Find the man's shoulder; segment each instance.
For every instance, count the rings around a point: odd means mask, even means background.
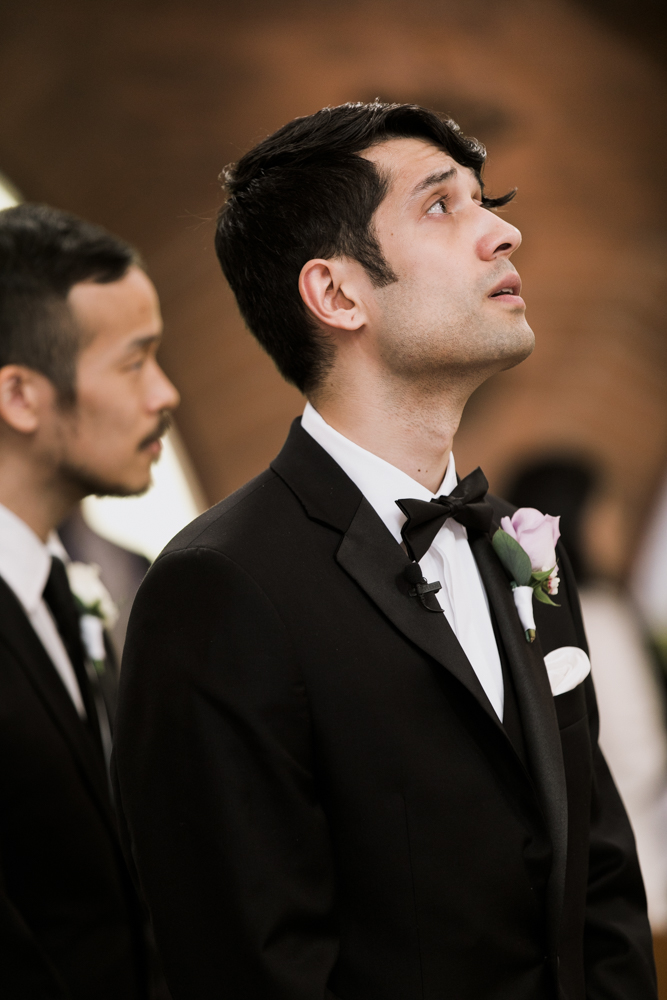
[[[233,539],[242,540],[244,536],[253,537],[261,526],[275,519],[283,519],[288,515],[294,516],[294,496],[273,470],[269,468],[193,520],[174,537],[161,552],[158,559],[182,551],[195,548],[224,549],[227,542]]]
[[[240,488],[193,520],[174,537],[161,552],[159,558],[181,551],[196,548],[224,549],[227,542],[240,541],[245,537],[254,539],[259,530],[299,518],[306,512],[293,491],[272,468],[268,468]],[[494,523],[499,524],[501,517],[513,515],[516,507],[500,497],[488,493],[487,499],[494,509]]]

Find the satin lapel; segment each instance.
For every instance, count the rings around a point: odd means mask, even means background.
[[[516,611],[509,581],[494,551],[488,536],[482,535],[471,541],[471,546],[490,602],[493,606],[513,677],[531,770],[552,841],[553,857],[548,894],[550,938],[552,949],[556,949],[564,888],[567,847],[567,792],[560,736],[553,698],[539,643],[528,644]]]
[[[474,697],[497,726],[502,730],[497,716],[444,614],[430,613],[416,599],[409,596],[402,575],[410,560],[392,536],[369,503],[363,497],[337,552],[337,561],[402,633],[454,675]]]
[[[8,585],[0,577],[0,632],[4,641],[13,651],[41,702],[66,741],[81,772],[85,781],[114,833],[116,828],[108,791],[108,784],[102,759],[91,735],[77,713],[76,709],[51,660],[30,623],[21,605]]]
[[[380,609],[404,635],[452,673],[475,698],[506,740],[506,735],[470,663],[443,614],[430,613],[414,598],[410,597],[402,575],[409,559],[359,490],[327,452],[303,428],[296,419],[281,453],[271,464],[272,469],[285,481],[302,503],[309,517],[333,527],[343,535],[336,557],[339,564],[362,588]]]

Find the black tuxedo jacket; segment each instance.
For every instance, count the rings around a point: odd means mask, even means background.
[[[272,468],[196,520],[171,542],[149,572],[133,608],[122,674],[115,751],[117,801],[151,914],[173,999],[350,1000],[650,1000],[657,996],[643,890],[630,826],[597,744],[597,712],[591,679],[554,700],[542,656],[552,648],[586,645],[576,593],[562,552],[560,608],[537,605],[538,642],[526,643],[506,576],[486,535],[471,542],[497,626],[508,691],[521,719],[519,747],[498,720],[444,615],[429,613],[410,595],[402,577],[408,558],[354,484],[297,422]],[[498,517],[512,509],[494,500]]]
[[[57,672],[12,590],[0,577],[0,997],[4,1000],[137,1000],[146,996],[143,918],[120,848],[102,751],[79,715]]]

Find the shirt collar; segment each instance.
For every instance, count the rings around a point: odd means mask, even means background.
[[[42,596],[51,569],[51,553],[49,549],[25,522],[12,511],[0,504],[0,574],[16,595],[28,613],[34,612]]]
[[[440,495],[448,495],[457,485],[454,457],[452,453],[439,491],[433,493],[399,469],[345,437],[329,425],[308,401],[303,414],[301,425],[337,463],[360,490],[398,542],[402,542],[401,529],[407,518],[395,503],[397,499],[412,498],[429,501]]]

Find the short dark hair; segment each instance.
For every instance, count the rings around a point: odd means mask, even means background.
[[[372,225],[373,215],[387,193],[388,181],[372,162],[357,154],[391,138],[420,138],[444,150],[458,163],[473,170],[480,181],[487,153],[482,143],[464,136],[457,124],[448,117],[418,106],[375,102],[345,104],[292,120],[221,173],[229,196],[219,215],[215,243],[218,257],[246,323],[286,379],[306,393],[317,387],[333,358],[309,314],[298,291],[298,276],[308,259],[346,256],[360,262],[378,288],[396,279],[382,253]],[[484,207],[493,208],[508,203],[515,191],[497,199],[483,197]]]
[[[82,341],[66,303],[68,293],[75,284],[88,280],[103,283],[113,282],[123,277],[131,265],[141,263],[137,253],[128,244],[99,227],[64,211],[42,205],[25,203],[0,211],[0,367],[10,364],[24,365],[41,373],[53,383],[62,403],[74,402],[76,391],[76,360]]]

